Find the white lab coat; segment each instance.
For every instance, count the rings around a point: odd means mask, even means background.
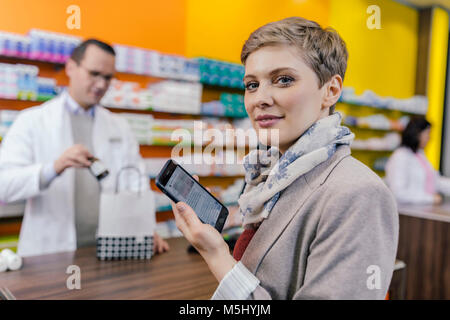
[[[433,202],[433,195],[426,192],[426,171],[417,156],[411,149],[404,147],[400,147],[390,157],[386,165],[386,172],[385,181],[394,194],[399,203],[429,204]],[[433,183],[435,191],[445,195],[450,196],[450,178],[441,176],[438,171],[434,169],[427,159],[426,163],[433,172]],[[419,151],[423,156],[424,154],[423,149]]]
[[[76,236],[74,210],[74,169],[70,168],[54,179],[48,188],[41,191],[39,187],[40,172],[43,165],[53,162],[68,148],[74,144],[68,110],[64,107],[65,95],[63,94],[39,106],[27,109],[21,112],[3,140],[0,152],[0,201],[7,202],[26,200],[26,206],[19,239],[18,252],[20,256],[27,256],[76,250]],[[111,173],[101,181],[102,191],[112,190],[115,185],[117,171],[128,165],[137,166],[143,174],[141,181],[142,190],[149,189],[149,182],[144,173],[138,145],[126,121],[102,107],[97,106],[93,126],[93,148],[91,152],[105,164]],[[136,172],[127,169],[121,180],[132,181],[135,187],[138,181]]]

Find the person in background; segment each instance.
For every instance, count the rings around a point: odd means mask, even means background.
[[[26,206],[18,243],[18,255],[29,256],[74,250],[79,247],[94,245],[99,213],[100,190],[114,190],[115,178],[121,168],[131,165],[142,169],[142,163],[137,142],[125,120],[100,106],[99,102],[106,92],[115,71],[115,51],[110,45],[95,39],[90,39],[81,43],[72,53],[65,67],[69,82],[68,88],[60,95],[42,105],[27,109],[21,112],[3,140],[0,155],[0,201],[7,202],[26,200]],[[99,158],[111,173],[99,182],[88,170],[93,157]],[[138,186],[140,181],[143,188],[149,189],[148,177],[138,177],[131,172],[129,176],[124,174],[123,178],[131,181],[130,186]],[[163,252],[169,249],[168,244],[155,233],[154,238],[154,252]]]
[[[244,160],[246,186],[238,202],[243,219],[244,230],[237,242],[232,255],[219,232],[210,225],[201,223],[193,209],[184,202],[172,203],[177,225],[186,238],[203,257],[219,283],[212,299],[384,299],[393,273],[398,239],[398,216],[395,198],[380,178],[366,166],[351,156],[350,145],[355,136],[348,128],[341,125],[342,116],[333,109],[341,94],[348,54],[345,43],[333,29],[324,29],[315,22],[298,17],[293,17],[264,25],[252,33],[242,49],[241,60],[245,67],[245,107],[260,142],[269,148],[251,151]],[[278,134],[279,139],[270,135],[268,130]]]
[[[430,138],[431,124],[423,117],[412,117],[408,124],[402,133],[402,140],[401,145],[391,156],[386,165],[386,174],[385,181],[392,191],[399,203],[430,204],[440,204],[443,200],[441,193],[445,195],[450,195],[450,179],[442,176],[434,169],[428,160],[425,155],[424,150]]]

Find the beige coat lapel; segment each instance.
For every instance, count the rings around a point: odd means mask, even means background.
[[[266,254],[277,240],[294,217],[300,212],[302,207],[318,186],[324,183],[327,177],[338,163],[344,158],[350,155],[350,147],[346,146],[340,146],[332,157],[309,172],[296,180],[286,189],[282,193],[278,201],[267,219],[262,223],[250,242],[244,253],[241,260],[244,265],[255,275],[261,262]]]

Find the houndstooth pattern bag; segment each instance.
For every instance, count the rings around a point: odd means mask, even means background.
[[[101,193],[99,220],[99,226],[96,239],[97,257],[100,260],[148,259],[152,259],[153,249],[155,223],[155,201],[153,192],[150,190],[142,191],[140,185],[140,171],[134,167],[125,167],[118,172],[117,176],[115,192],[105,193]],[[124,169],[134,169],[139,175],[139,192],[123,191],[119,192],[119,176]]]
[[[153,252],[153,236],[145,237],[141,241],[137,241],[137,237],[97,237],[97,257],[101,260],[113,260],[136,259],[151,259]]]

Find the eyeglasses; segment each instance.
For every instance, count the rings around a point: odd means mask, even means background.
[[[104,75],[101,73],[97,71],[91,70],[87,68],[80,64],[79,63],[79,67],[80,67],[87,71],[90,77],[96,81],[98,81],[101,79],[105,80],[106,83],[108,83],[112,80],[113,76],[114,75],[108,74]]]

